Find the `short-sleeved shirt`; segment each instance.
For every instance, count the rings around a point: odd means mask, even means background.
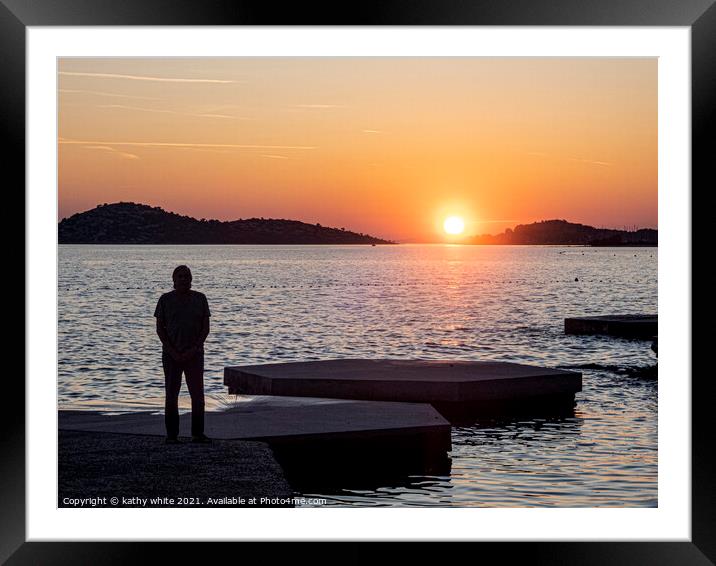
[[[163,294],[160,298],[155,309],[154,316],[163,320],[170,341],[173,347],[179,351],[185,350],[195,345],[201,336],[205,317],[211,316],[206,296],[200,292],[189,290],[189,295],[183,295],[174,291]]]

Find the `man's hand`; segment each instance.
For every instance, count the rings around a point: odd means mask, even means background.
[[[185,361],[195,356],[199,351],[198,347],[194,346],[187,349],[182,352],[178,353],[177,361]]]
[[[163,318],[157,316],[156,327],[156,331],[162,343],[165,350],[173,360],[177,361],[182,361],[181,353],[172,346],[168,336]]]
[[[175,360],[176,361],[182,361],[183,359],[183,354],[172,347],[167,347],[167,351],[171,358]]]

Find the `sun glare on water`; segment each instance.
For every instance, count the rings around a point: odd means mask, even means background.
[[[463,219],[459,217],[455,216],[450,217],[446,218],[443,224],[443,228],[447,234],[456,235],[462,234],[465,228],[465,224]]]

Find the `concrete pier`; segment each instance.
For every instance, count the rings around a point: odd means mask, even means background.
[[[658,328],[658,315],[612,315],[565,318],[565,334],[574,334],[606,335],[629,338],[638,338],[649,339],[657,334]]]
[[[511,413],[565,413],[573,410],[575,393],[581,390],[581,373],[504,362],[409,360],[393,360],[341,359],[334,360],[282,363],[227,367],[224,371],[224,382],[230,393],[239,394],[322,397],[338,399],[353,399],[415,403],[429,403],[454,423],[474,417]]]
[[[223,441],[256,441],[268,444],[292,484],[294,478],[319,478],[320,474],[340,480],[346,472],[365,474],[377,477],[386,472],[443,474],[449,464],[448,453],[451,449],[451,425],[434,408],[427,404],[353,401],[354,400],[267,397],[255,397],[238,403],[227,411],[206,413],[205,432],[209,437]],[[83,431],[164,437],[165,433],[163,415],[145,412],[117,415],[108,415],[86,411],[59,411],[59,430],[64,431]],[[180,417],[180,436],[190,436],[190,414]]]
[[[209,445],[193,444],[165,445],[162,439],[142,435],[60,430],[58,434],[58,507],[78,507],[72,501],[92,499],[91,506],[112,508],[129,507],[292,507],[293,490],[282,468],[267,444],[259,442],[218,440]]]

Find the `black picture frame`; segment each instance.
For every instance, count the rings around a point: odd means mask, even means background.
[[[713,183],[716,162],[710,154],[709,141],[715,131],[716,67],[716,7],[713,0],[440,0],[364,2],[353,4],[289,3],[219,0],[0,0],[0,66],[3,79],[0,88],[0,119],[6,144],[4,166],[18,185],[25,183],[25,35],[27,26],[202,25],[400,25],[619,26],[685,26],[691,29],[692,83],[692,195],[704,194]],[[574,542],[476,543],[482,560],[493,554],[503,561],[527,560],[532,563],[589,564],[710,564],[716,560],[716,497],[711,416],[715,382],[710,374],[696,375],[692,369],[692,376],[672,376],[692,382],[692,534],[690,542]],[[25,542],[25,383],[5,375],[3,395],[12,400],[2,412],[0,482],[0,559],[8,564],[83,564],[144,562],[157,550],[164,561],[185,560],[200,552],[203,561],[209,560],[204,542],[199,550],[194,544],[115,542]],[[323,544],[320,554],[313,553],[310,558],[340,556],[342,561],[384,551],[384,544],[352,542],[337,548]],[[297,543],[245,543],[259,546],[262,561],[270,557],[296,560]],[[708,239],[700,231],[710,223],[692,218],[692,240],[696,246]],[[692,334],[692,353],[707,351],[708,332]],[[446,559],[443,546],[426,548],[418,548],[422,559]]]

